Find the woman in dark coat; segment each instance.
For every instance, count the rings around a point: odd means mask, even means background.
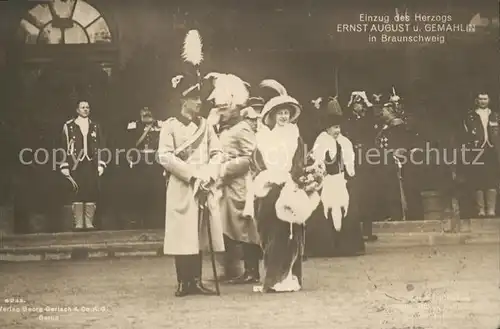
[[[359,200],[354,200],[349,197],[355,193],[350,193],[356,179],[355,174],[355,155],[351,141],[341,133],[341,125],[342,117],[337,114],[327,114],[323,119],[326,127],[317,138],[313,150],[313,157],[315,161],[324,163],[326,172],[321,193],[321,203],[308,222],[306,240],[306,255],[311,256],[329,257],[334,256],[353,256],[365,253],[365,246],[357,212]]]
[[[304,144],[295,123],[301,111],[301,107],[297,101],[286,94],[284,87],[275,80],[265,80],[260,85],[275,89],[279,95],[269,100],[265,105],[261,114],[263,124],[257,133],[257,148],[254,158],[255,175],[250,192],[253,196],[246,200],[255,200],[255,203],[247,201],[246,206],[255,205],[254,211],[243,211],[248,214],[254,214],[257,219],[264,257],[265,272],[262,292],[291,292],[300,290],[302,286],[302,259],[304,247],[304,224],[318,205],[320,201],[318,191],[324,173],[317,173],[311,168],[306,167],[304,159]]]

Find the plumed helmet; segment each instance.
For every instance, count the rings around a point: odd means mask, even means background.
[[[211,92],[207,98],[207,101],[211,102],[217,107],[221,107],[240,108],[246,105],[249,98],[249,84],[236,75],[212,72],[204,77],[203,81],[210,81],[213,87]]]
[[[201,89],[200,66],[203,60],[203,45],[201,37],[197,30],[191,30],[187,32],[184,41],[181,54],[182,62],[182,67],[180,71],[182,72],[172,77],[171,81],[171,85],[175,92],[176,96],[180,98],[195,97],[201,97]]]

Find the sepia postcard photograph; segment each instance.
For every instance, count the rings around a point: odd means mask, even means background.
[[[307,329],[500,329],[500,2],[496,0],[183,0],[0,0],[0,323],[0,329]]]

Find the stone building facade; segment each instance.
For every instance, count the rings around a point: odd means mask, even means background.
[[[234,72],[252,84],[270,76],[282,81],[293,94],[304,103],[319,95],[338,93],[343,104],[353,89],[389,91],[393,85],[422,120],[438,122],[431,131],[452,131],[456,122],[454,114],[467,110],[473,93],[479,88],[498,93],[498,57],[497,53],[498,27],[498,5],[497,1],[422,1],[402,6],[400,1],[348,1],[344,2],[322,1],[189,1],[151,0],[143,1],[121,0],[50,0],[45,1],[0,1],[0,80],[2,87],[0,96],[2,144],[9,160],[2,163],[2,204],[16,204],[19,219],[27,212],[57,213],[59,206],[56,191],[59,177],[50,164],[40,165],[19,165],[19,151],[24,148],[52,148],[64,122],[74,114],[74,100],[83,94],[90,98],[93,114],[102,124],[108,136],[110,148],[118,145],[121,131],[128,121],[134,119],[138,109],[144,106],[151,107],[158,118],[163,119],[171,114],[168,103],[170,78],[179,70],[180,47],[186,30],[198,28],[203,36],[205,56],[204,70]],[[475,33],[446,33],[446,44],[420,44],[368,42],[368,32],[351,33],[339,32],[339,24],[360,24],[360,14],[392,16],[396,13],[451,14],[454,23],[467,24],[478,14],[482,25]],[[110,200],[115,192],[110,187],[104,198]]]

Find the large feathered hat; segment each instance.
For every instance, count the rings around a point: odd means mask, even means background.
[[[200,66],[203,60],[203,45],[201,37],[197,30],[190,30],[185,37],[181,56],[183,61],[183,74],[178,74],[171,79],[172,88],[176,91],[176,93],[179,98],[192,97],[199,97],[201,93],[201,83],[202,81],[200,73]]]
[[[298,101],[292,97],[288,95],[286,88],[281,84],[277,81],[272,79],[266,79],[261,82],[260,85],[261,88],[268,88],[275,91],[277,95],[266,102],[261,113],[263,123],[269,126],[270,122],[270,117],[276,110],[285,108],[290,110],[290,122],[295,122],[300,115],[302,108]]]

